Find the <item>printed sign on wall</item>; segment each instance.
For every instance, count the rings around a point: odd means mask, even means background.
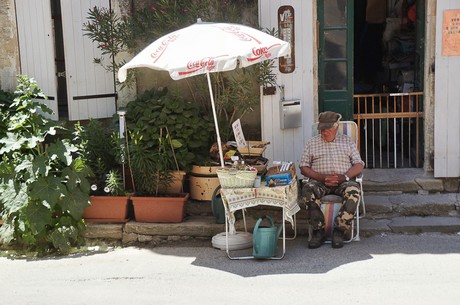
[[[460,10],[445,10],[443,18],[442,41],[442,56],[460,56]]]
[[[279,38],[285,41],[290,43],[291,47],[291,53],[289,57],[283,57],[279,58],[279,69],[281,73],[292,73],[295,69],[295,43],[294,20],[294,7],[286,5],[279,7],[278,12],[278,26]]]

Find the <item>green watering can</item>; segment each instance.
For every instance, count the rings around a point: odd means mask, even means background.
[[[277,242],[283,226],[275,227],[272,218],[268,216],[264,216],[257,221],[253,231],[253,256],[256,258],[269,258],[275,256],[277,251]],[[270,225],[269,227],[264,227],[260,226],[261,222],[265,219],[267,219]]]
[[[224,224],[225,222],[225,211],[222,198],[219,196],[217,194],[221,187],[219,184],[213,192],[211,205],[213,214],[216,219],[216,223],[219,224]]]

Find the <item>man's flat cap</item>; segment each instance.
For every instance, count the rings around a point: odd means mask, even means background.
[[[319,122],[317,128],[319,130],[329,129],[336,126],[335,124],[339,122],[342,116],[338,113],[329,111],[325,111],[325,112],[320,113],[318,119]]]

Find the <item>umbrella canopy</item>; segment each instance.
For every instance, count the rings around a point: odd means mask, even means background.
[[[289,43],[258,30],[244,25],[225,23],[209,23],[199,22],[188,27],[176,31],[166,35],[153,42],[118,70],[118,77],[121,82],[126,80],[127,70],[131,68],[145,67],[157,70],[168,71],[172,79],[176,80],[202,74],[207,74],[208,82],[220,156],[221,164],[224,168],[224,162],[217,118],[209,73],[229,71],[239,67],[246,67],[267,60],[288,55],[291,51]]]

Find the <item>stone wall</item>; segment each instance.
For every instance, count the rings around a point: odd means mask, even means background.
[[[7,91],[13,91],[16,87],[16,76],[19,72],[19,51],[17,34],[15,10],[14,9],[14,0],[2,0],[0,3],[0,41],[2,42],[0,45],[0,89]]]

